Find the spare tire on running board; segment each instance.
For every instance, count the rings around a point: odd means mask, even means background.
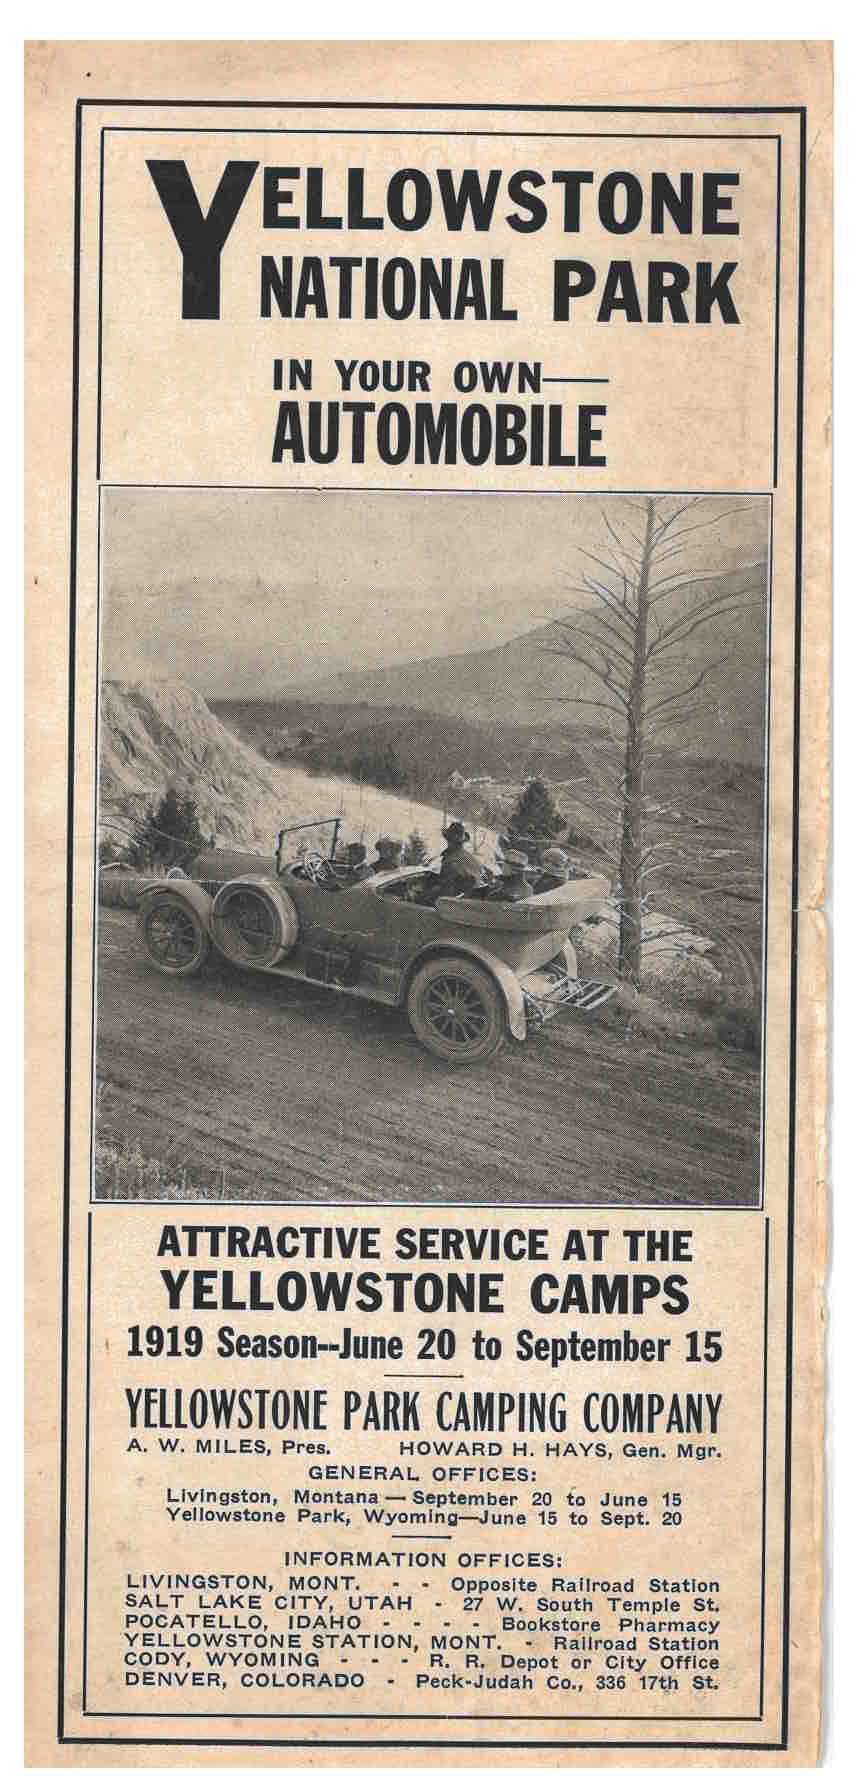
[[[233,880],[220,889],[213,903],[211,925],[213,939],[225,957],[239,966],[261,970],[274,967],[293,949],[299,934],[299,920],[296,907],[289,894],[269,878],[251,875]]]

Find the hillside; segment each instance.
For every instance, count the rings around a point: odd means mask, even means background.
[[[300,763],[312,772],[335,771],[410,792],[421,801],[440,802],[453,787],[449,781],[454,771],[479,787],[490,781],[521,786],[535,774],[555,782],[580,776],[585,770],[585,757],[593,741],[584,724],[527,728],[501,723],[479,723],[396,705],[380,708],[367,703],[345,704],[289,699],[256,702],[210,699],[211,708],[224,724],[270,761]],[[377,754],[379,775],[373,770]]]
[[[597,700],[603,694],[583,667],[550,651],[560,645],[560,631],[552,621],[496,648],[366,670],[342,672],[284,693],[293,697],[345,705],[366,703],[375,707],[397,707],[456,717],[473,724],[492,723],[548,728],[573,720],[589,729],[603,718],[585,699]],[[708,579],[674,593],[664,603],[663,622],[682,617],[705,596],[734,603],[735,597],[752,589],[757,595],[753,602],[718,618],[683,641],[675,668],[675,684],[686,687],[708,666],[696,713],[682,726],[669,730],[663,743],[693,757],[756,765],[762,763],[764,735],[765,606],[757,594],[766,592],[766,567],[750,566],[733,573]],[[574,609],[565,616],[571,628],[585,613]],[[572,711],[561,699],[575,699]]]
[[[428,804],[338,775],[315,775],[299,764],[270,762],[223,724],[196,690],[178,680],[153,681],[103,684],[100,731],[100,837],[122,857],[132,828],[170,785],[195,798],[204,831],[213,833],[218,844],[272,851],[279,826],[342,815],[345,837],[364,839],[369,845],[385,830],[404,837],[418,828],[434,853],[440,848],[441,804]],[[699,816],[664,804],[664,823],[677,869],[669,874],[669,913],[677,914],[675,958],[664,947],[666,911],[647,917],[658,943],[646,950],[646,966],[664,983],[685,973],[701,987],[719,974],[706,956],[738,898],[746,904],[741,933],[758,932],[759,911],[748,888],[758,871],[759,780],[755,773],[717,766],[705,784],[705,768],[700,769]],[[590,797],[581,796],[579,778],[555,791],[570,821],[583,821],[586,831],[595,824]],[[479,814],[476,843],[482,857],[492,863],[497,826]],[[706,905],[699,880],[715,883],[719,869],[727,883],[718,915],[715,893]],[[614,929],[609,918],[591,942],[595,952],[611,954]],[[457,800],[463,813],[473,815],[475,791],[463,790]],[[585,862],[590,869],[607,869],[589,854]],[[482,785],[475,796],[480,807],[488,800]],[[503,787],[493,787],[500,801]]]
[[[296,821],[343,815],[346,835],[372,842],[382,830],[406,835],[417,826],[431,842],[437,842],[442,811],[336,776],[317,777],[298,766],[275,766],[222,725],[197,690],[178,680],[151,680],[128,684],[105,681],[101,695],[100,738],[100,821],[102,838],[115,840],[122,854],[123,841],[148,808],[171,785],[195,799],[204,831],[213,833],[218,844],[235,844],[271,851],[279,827]]]

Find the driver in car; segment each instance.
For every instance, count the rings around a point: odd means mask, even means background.
[[[366,880],[371,874],[371,868],[366,862],[366,846],[361,842],[351,842],[346,849],[346,873],[347,881],[355,883]]]

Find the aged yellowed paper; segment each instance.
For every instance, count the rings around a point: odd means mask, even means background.
[[[27,58],[28,654],[28,1751],[32,1764],[806,1765],[818,1758],[822,1560],[822,1299],[826,1244],[826,879],[830,614],[831,53],[825,43],[32,44]]]

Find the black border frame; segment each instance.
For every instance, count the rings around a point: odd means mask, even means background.
[[[789,1751],[792,1502],[792,1374],[793,1368],[797,1093],[798,911],[800,868],[801,657],[803,597],[803,525],[804,349],[806,286],[806,197],[807,109],[805,105],[747,106],[577,105],[371,101],[140,99],[78,98],[75,119],[70,487],[67,762],[65,902],[64,1125],[60,1360],[60,1465],[59,1488],[57,1742],[62,1745],[215,1748],[399,1749],[424,1748],[478,1750],[660,1750],[749,1753]],[[75,674],[78,528],[82,150],[84,108],[101,106],[294,111],[386,111],[580,115],[783,116],[799,119],[799,157],[795,444],[795,574],[793,646],[792,860],[790,898],[790,968],[789,1107],[786,1278],[784,1510],[782,1619],[781,1732],[779,1741],[625,1741],[440,1739],[433,1737],[370,1739],[255,1739],[113,1737],[71,1736],[65,1729],[65,1654],[69,1415],[69,1373],[71,1082],[74,836]]]

